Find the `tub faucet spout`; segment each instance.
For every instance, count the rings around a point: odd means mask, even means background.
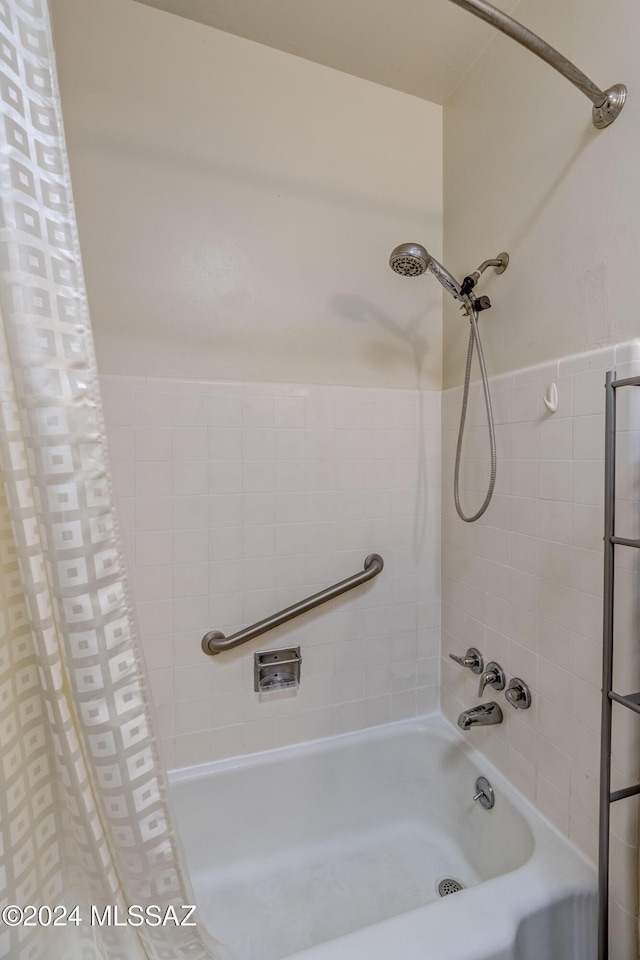
[[[502,722],[503,716],[501,709],[498,703],[492,701],[474,707],[461,713],[457,721],[459,727],[463,730],[468,730],[474,726],[484,726],[498,724]]]

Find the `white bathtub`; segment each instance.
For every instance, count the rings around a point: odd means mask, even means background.
[[[326,740],[204,765],[171,773],[171,793],[197,899],[199,919],[242,960],[456,960],[589,960],[595,956],[596,873],[577,851],[473,749],[473,730],[464,739],[437,714]],[[489,778],[497,796],[491,812],[472,801],[479,773]],[[436,891],[437,881],[451,875],[466,888],[441,899]]]

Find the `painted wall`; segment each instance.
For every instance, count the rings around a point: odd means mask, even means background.
[[[511,264],[504,276],[487,275],[482,290],[491,296],[494,308],[483,316],[482,329],[489,370],[499,373],[638,336],[640,319],[635,280],[640,256],[640,182],[636,173],[640,146],[640,62],[637,55],[640,32],[640,7],[628,0],[611,0],[604,9],[601,0],[522,0],[514,15],[571,59],[603,88],[622,81],[631,91],[622,115],[604,132],[591,126],[591,103],[567,81],[527,51],[499,33],[445,107],[445,261],[451,271],[461,276],[504,249],[511,254]],[[452,303],[445,304],[444,375],[446,386],[462,382],[467,329]]]
[[[105,373],[202,378],[439,388],[441,364],[441,296],[436,284],[412,284],[392,274],[386,263],[395,244],[419,238],[439,254],[442,228],[442,107],[127,0],[52,0],[59,75],[85,269],[100,368]]]
[[[532,690],[532,706],[524,712],[508,706],[503,693],[487,686],[482,701],[497,700],[503,711],[503,724],[468,732],[469,742],[483,750],[522,792],[593,860],[597,860],[602,649],[604,392],[605,370],[615,368],[620,378],[640,373],[640,341],[563,358],[492,379],[499,453],[496,492],[487,513],[477,524],[464,524],[455,513],[452,490],[461,387],[443,392],[442,710],[454,724],[461,711],[478,703],[478,678],[449,659],[448,653],[464,654],[469,645],[479,648],[486,661],[496,660],[510,677],[521,677]],[[612,805],[611,960],[628,960],[636,955],[638,797]],[[622,693],[640,688],[638,550],[617,547],[614,688]],[[616,523],[619,536],[636,537],[640,533],[638,471],[640,400],[632,388],[619,392]],[[488,473],[486,432],[479,385],[474,385],[466,440],[461,500],[469,513],[478,507],[484,495]],[[640,723],[631,711],[615,706],[613,726],[613,790],[637,783],[639,773]],[[550,415],[542,400],[551,383],[558,387],[558,413]]]

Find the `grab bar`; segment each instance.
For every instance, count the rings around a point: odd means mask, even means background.
[[[202,639],[202,648],[205,654],[214,655],[242,644],[334,598],[375,577],[382,571],[384,564],[383,558],[378,554],[373,553],[365,558],[363,571],[324,589],[319,592],[227,637],[219,631],[209,631]]]

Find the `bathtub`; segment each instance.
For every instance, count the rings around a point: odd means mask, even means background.
[[[438,714],[342,736],[176,771],[170,775],[171,795],[198,904],[198,919],[241,960],[497,960],[589,960],[595,956],[596,877],[593,867],[473,747],[473,731],[464,738]],[[495,806],[489,811],[473,800],[477,775],[487,776],[495,791]],[[438,883],[448,877],[463,888],[443,898],[438,894]]]

